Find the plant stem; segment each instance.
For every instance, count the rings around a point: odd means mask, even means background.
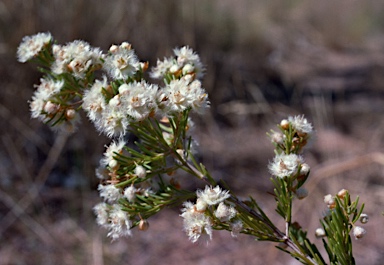
[[[253,209],[248,206],[243,202],[234,196],[232,194],[230,198],[238,207],[240,207],[243,209],[256,219],[262,221],[269,229],[273,231],[275,235],[277,240],[282,242],[292,249],[292,250],[300,255],[302,259],[307,261],[309,265],[318,265],[315,261],[304,252],[289,238],[289,224],[290,223],[286,222],[286,230],[287,230],[285,234],[278,229],[273,224],[269,219],[265,219],[263,216]],[[177,154],[180,162],[194,173],[197,177],[206,182],[210,185],[213,185],[209,181],[209,179],[195,167]]]

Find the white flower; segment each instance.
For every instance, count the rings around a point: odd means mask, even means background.
[[[331,194],[327,194],[329,195],[325,195],[324,198],[324,202],[329,208],[333,209],[335,207],[336,203],[335,199],[334,198]]]
[[[18,61],[23,63],[33,58],[39,54],[43,49],[46,46],[51,42],[52,42],[52,35],[48,32],[46,33],[39,33],[35,35],[23,37],[22,41],[19,46],[17,50],[17,53]]]
[[[46,116],[42,114],[44,109],[45,103],[45,101],[43,97],[42,98],[42,94],[37,91],[36,91],[32,97],[32,99],[29,103],[30,107],[31,115],[32,118],[39,118],[40,120],[44,120]]]
[[[157,85],[152,85],[143,81],[141,82],[135,82],[123,85],[119,87],[119,92],[121,104],[120,108],[135,122],[137,121],[141,121],[147,118],[151,113],[155,113],[157,110],[157,97],[158,89]]]
[[[112,143],[107,147],[105,153],[104,151],[104,156],[100,162],[100,163],[102,166],[106,166],[110,164],[112,162],[110,161],[115,161],[114,157],[118,154],[122,154],[123,153],[123,149],[126,144],[126,141],[125,141],[121,138],[116,141],[112,141]]]
[[[98,179],[103,180],[108,179],[109,177],[109,171],[105,166],[101,165],[95,169],[95,174]]]
[[[221,202],[218,206],[214,214],[220,221],[225,222],[229,221],[234,217],[235,217],[237,213],[236,209],[232,206],[227,206],[225,203]]]
[[[202,78],[203,76],[204,69],[199,56],[192,49],[187,46],[182,47],[174,49],[174,53],[176,56],[176,60],[178,64],[181,68],[187,65],[189,65],[188,67],[189,69],[186,74],[189,74],[192,67],[194,72],[195,72],[198,79]]]
[[[325,237],[326,235],[326,234],[323,228],[317,228],[315,231],[315,236],[318,238]]]
[[[100,195],[100,197],[104,198],[105,201],[109,203],[113,203],[119,200],[122,196],[120,189],[111,184],[109,185],[105,185],[99,184],[98,188]]]
[[[109,224],[108,226],[109,230],[108,237],[111,237],[113,241],[114,240],[118,239],[119,237],[126,236],[131,236],[132,234],[131,230],[132,224],[132,222],[130,221],[128,213],[122,210],[121,206],[117,204],[114,204],[112,209],[109,214]]]
[[[138,190],[133,186],[131,186],[127,187],[124,191],[124,196],[129,202],[133,203],[136,199],[136,194]]]
[[[270,136],[272,143],[281,144],[285,143],[284,142],[285,137],[282,133],[278,132],[273,132]]]
[[[47,100],[51,97],[55,95],[60,92],[63,87],[64,83],[64,81],[56,81],[52,79],[48,78],[41,78],[40,80],[40,84],[36,86],[36,92],[40,94],[40,95],[43,100]]]
[[[183,224],[184,230],[187,234],[190,240],[194,243],[198,241],[201,236],[204,236],[207,241],[212,239],[212,224],[210,218],[204,214],[204,212],[197,211],[193,203],[189,202],[185,202],[182,210],[182,214],[180,215],[183,219]]]
[[[222,190],[221,189],[218,185],[214,188],[210,186],[206,186],[205,189],[206,190],[199,190],[196,192],[197,194],[198,199],[200,199],[204,202],[209,205],[214,205],[218,204],[226,199],[230,197],[230,195],[228,191]]]
[[[40,80],[40,84],[36,86],[36,90],[33,95],[32,97],[32,101],[30,101],[30,105],[31,117],[34,118],[38,118],[42,120],[43,120],[47,117],[43,114],[46,103],[48,101],[54,96],[58,93],[59,93],[65,83],[62,81],[55,81],[51,79],[47,78],[41,78]]]
[[[302,157],[295,154],[288,154],[290,155],[282,154],[277,154],[269,165],[269,170],[271,174],[277,177],[282,178],[290,176],[297,173],[297,172],[299,165],[303,163],[303,161]]]
[[[300,174],[305,175],[307,175],[308,174],[310,170],[310,166],[306,163],[302,163],[304,164],[301,164],[300,170]]]
[[[135,172],[135,175],[139,178],[145,178],[147,174],[146,170],[143,166],[139,165],[137,165],[134,172]]]
[[[52,48],[55,60],[51,68],[52,72],[59,74],[70,72],[76,77],[81,79],[85,77],[85,75],[92,66],[101,66],[101,58],[103,57],[102,53],[99,48],[94,48],[90,46],[86,41],[76,40],[71,42],[64,46],[57,45],[53,45],[53,48]]]
[[[193,76],[199,79],[203,77],[204,72],[204,68],[201,62],[199,57],[193,50],[186,46],[179,48],[175,48],[173,51],[176,58],[164,58],[163,61],[158,60],[156,67],[152,69],[151,73],[151,77],[157,79],[161,79],[165,78],[167,74],[171,74],[177,77],[180,77],[188,75]]]
[[[208,204],[204,199],[198,198],[197,198],[195,207],[197,211],[205,211],[208,206]]]
[[[109,216],[108,214],[109,210],[109,206],[108,204],[103,202],[96,205],[93,209],[96,216],[96,221],[98,225],[103,226],[107,226],[108,224],[108,220]]]
[[[116,136],[120,137],[126,134],[129,123],[127,116],[123,109],[118,106],[113,106],[113,104],[107,104],[103,110],[102,114],[100,119],[95,121],[95,125],[97,129],[105,134],[109,137],[116,137]],[[114,103],[114,101],[111,102]]]
[[[114,79],[126,79],[134,75],[140,68],[140,64],[138,58],[134,52],[127,43],[123,43],[119,46],[114,45],[110,50],[110,54],[105,58],[105,62],[103,66],[104,70],[109,73],[110,76]]]
[[[82,107],[87,113],[88,118],[93,122],[100,121],[100,120],[102,116],[102,111],[105,109],[106,103],[105,99],[102,93],[103,89],[105,89],[108,87],[108,83],[106,78],[104,75],[103,80],[96,80],[95,82],[89,90],[85,91],[83,98],[83,102]]]
[[[241,232],[243,228],[243,224],[241,220],[237,220],[231,223],[231,236],[233,237],[237,237],[240,232]]]
[[[359,226],[355,226],[353,230],[353,234],[356,240],[363,238],[366,233],[366,230],[363,228]]]
[[[163,79],[164,77],[173,65],[174,63],[172,58],[164,58],[164,60],[163,61],[157,60],[157,64],[156,67],[152,68],[152,70],[150,74],[151,78],[158,79]]]
[[[166,113],[167,111],[169,114],[181,112],[189,108],[191,108],[197,112],[201,112],[205,108],[209,106],[208,96],[204,89],[201,86],[201,82],[198,80],[194,80],[193,82],[183,79],[178,80],[173,80],[163,89],[164,97],[163,95],[164,100],[161,100]]]
[[[302,134],[310,134],[313,132],[313,128],[311,123],[308,122],[306,118],[304,118],[304,115],[298,116],[291,117],[293,116],[288,117],[288,120],[291,124],[294,130],[296,130],[297,133]]]

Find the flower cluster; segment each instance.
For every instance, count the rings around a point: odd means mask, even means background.
[[[37,118],[56,127],[73,132],[79,121],[77,110],[81,107],[99,131],[110,137],[121,137],[128,132],[130,124],[140,122],[151,117],[157,118],[174,116],[183,111],[190,110],[201,112],[209,106],[208,96],[199,80],[203,75],[203,67],[199,57],[191,48],[185,47],[174,49],[175,57],[165,59],[164,62],[158,61],[151,74],[152,77],[165,80],[163,88],[144,80],[144,73],[148,67],[148,63],[140,62],[135,52],[127,41],[117,45],[112,45],[107,54],[84,41],[76,40],[65,45],[60,45],[55,43],[50,33],[40,33],[35,35],[24,37],[18,49],[17,55],[20,62],[26,62],[33,59],[41,63],[45,73],[49,73],[41,81],[30,102],[30,107],[33,118]],[[101,71],[105,73],[101,79],[95,80],[95,71]]]
[[[241,230],[243,226],[241,221],[235,219],[237,212],[234,206],[224,202],[230,197],[229,192],[221,189],[218,185],[214,188],[210,186],[206,186],[204,190],[199,190],[196,192],[197,196],[196,205],[189,201],[184,202],[181,217],[183,217],[184,229],[192,242],[197,242],[202,237],[208,241],[208,239],[212,239],[212,228],[214,221],[214,216],[222,223],[228,222],[233,236],[236,236]]]
[[[133,233],[131,232],[132,224],[129,216],[126,211],[123,210],[121,205],[117,204],[112,204],[112,205],[105,203],[98,203],[94,208],[94,210],[96,217],[97,224],[109,230],[108,235],[113,240],[119,239],[117,238],[124,236],[129,236]]]
[[[54,57],[54,60],[51,66],[51,70],[54,74],[58,75],[68,73],[72,74],[76,78],[80,79],[84,79],[86,75],[101,67],[103,58],[104,56],[99,48],[91,47],[89,43],[80,40],[76,40],[63,46],[54,44],[52,48],[52,52]]]
[[[269,135],[272,142],[276,147],[275,152],[276,154],[272,161],[268,164],[269,171],[272,175],[280,179],[279,182],[288,184],[289,193],[293,191],[295,196],[299,199],[307,198],[308,192],[303,186],[306,181],[310,171],[309,164],[305,163],[303,158],[299,153],[306,144],[313,132],[313,126],[302,116],[291,116],[287,119],[283,119],[279,125],[280,132],[273,131]]]
[[[35,35],[31,36],[25,36],[22,40],[22,41],[17,50],[17,55],[19,62],[25,63],[26,62],[38,56],[47,46],[51,45],[53,39],[52,35],[48,32],[46,33],[39,33]]]
[[[165,77],[169,80],[173,80],[174,78],[178,78],[182,76],[194,76],[198,79],[202,78],[204,74],[204,69],[203,65],[200,60],[199,56],[191,49],[187,46],[181,48],[177,48],[173,50],[175,57],[166,58],[165,57],[163,61],[159,60],[157,62],[157,66],[153,69],[151,73],[151,77],[157,79],[161,79]]]

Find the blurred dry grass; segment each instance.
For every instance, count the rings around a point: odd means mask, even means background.
[[[80,131],[68,139],[55,135],[45,126],[29,118],[28,103],[39,76],[32,66],[18,64],[15,59],[15,50],[23,36],[49,30],[60,43],[81,38],[106,50],[110,44],[127,40],[132,43],[140,58],[154,63],[157,57],[168,56],[175,46],[189,45],[200,54],[208,69],[205,82],[212,104],[211,112],[202,118],[197,117],[198,133],[203,160],[216,177],[225,179],[239,195],[251,195],[264,202],[264,208],[273,209],[274,201],[265,194],[271,187],[266,166],[273,153],[265,135],[282,117],[304,112],[317,128],[319,134],[306,154],[306,160],[312,167],[312,176],[308,186],[310,194],[307,200],[298,202],[296,211],[301,223],[313,231],[323,210],[322,196],[346,188],[366,202],[366,211],[371,217],[366,238],[356,242],[356,257],[359,264],[382,264],[384,244],[383,235],[383,207],[384,93],[383,81],[384,71],[384,3],[379,0],[360,1],[244,0],[177,1],[123,0],[104,1],[92,0],[0,0],[0,137],[0,264],[235,264],[297,264],[268,244],[257,242],[243,236],[234,241],[227,233],[216,232],[211,246],[191,245],[183,234],[177,209],[170,209],[151,220],[151,229],[145,233],[136,232],[133,238],[111,243],[95,224],[91,209],[98,201],[94,171],[107,139],[96,134],[85,118]]]

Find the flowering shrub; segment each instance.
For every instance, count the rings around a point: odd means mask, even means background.
[[[203,165],[197,161],[195,143],[192,137],[193,124],[189,114],[193,112],[202,114],[210,105],[207,94],[201,83],[205,70],[199,56],[189,47],[175,48],[173,57],[157,60],[157,64],[150,72],[149,77],[163,81],[159,85],[147,81],[148,63],[140,61],[129,43],[124,42],[119,45],[112,45],[106,53],[79,40],[63,45],[57,44],[49,32],[40,34],[24,37],[17,51],[18,61],[23,62],[32,61],[39,64],[39,70],[44,74],[36,88],[30,104],[31,116],[49,124],[53,129],[68,133],[74,132],[79,124],[80,118],[79,111],[84,110],[98,131],[112,139],[104,154],[96,171],[96,175],[100,182],[98,189],[102,202],[93,207],[97,223],[108,230],[108,235],[112,240],[131,235],[132,229],[146,230],[149,226],[148,219],[165,207],[182,205],[181,214],[185,232],[192,242],[212,240],[214,230],[228,230],[234,238],[241,233],[252,236],[257,240],[275,242],[278,248],[305,264],[327,264],[316,245],[307,238],[307,233],[292,216],[292,210],[295,199],[304,199],[308,193],[304,187],[310,173],[310,166],[304,162],[302,151],[313,134],[313,127],[304,116],[289,117],[281,121],[277,131],[272,131],[268,134],[275,148],[275,156],[268,165],[274,190],[274,198],[276,202],[276,212],[285,220],[285,227],[279,228],[275,225],[252,197],[241,201],[223,181],[216,180]],[[321,227],[313,231],[322,241],[328,256],[328,264],[354,264],[351,235],[356,239],[362,238],[367,231],[356,223],[366,224],[369,217],[362,212],[365,205],[358,205],[358,197],[353,201],[348,191],[343,189],[335,195],[325,195],[324,200],[327,211],[320,221]],[[205,184],[205,189],[195,191],[185,190],[177,175],[178,170],[185,171]],[[127,146],[126,134],[133,134],[138,138],[133,147]]]

